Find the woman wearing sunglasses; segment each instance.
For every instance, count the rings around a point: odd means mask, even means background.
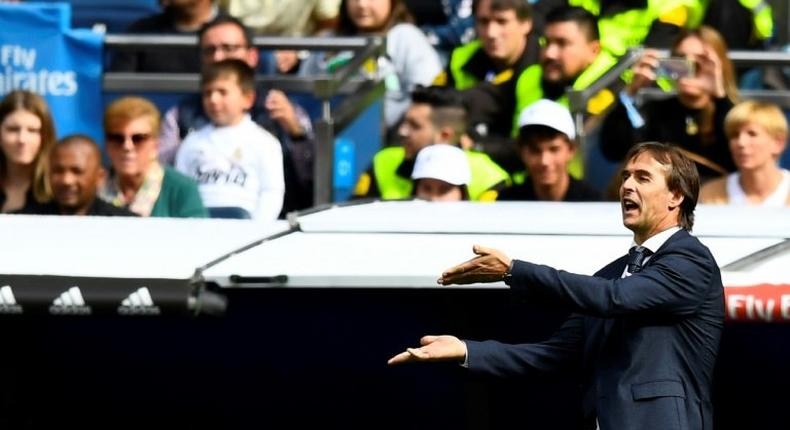
[[[117,206],[126,208],[142,216],[163,217],[208,217],[207,212],[202,202],[196,185],[193,180],[179,173],[170,167],[161,165],[158,160],[158,140],[161,116],[157,108],[148,100],[138,97],[124,97],[113,102],[106,108],[104,118],[105,146],[112,165],[111,175],[101,193],[102,198]]]

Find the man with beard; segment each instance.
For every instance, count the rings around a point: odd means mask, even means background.
[[[581,90],[588,87],[616,63],[616,59],[601,48],[600,40],[596,18],[586,10],[574,7],[562,7],[552,10],[546,17],[545,35],[541,41],[540,64],[530,66],[517,87],[518,96],[516,110],[520,112],[534,102],[542,98],[554,100],[564,105],[568,104],[565,92],[569,87],[575,90]],[[586,111],[590,114],[599,114],[614,101],[614,93],[604,91],[589,101]]]

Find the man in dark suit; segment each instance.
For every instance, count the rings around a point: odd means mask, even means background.
[[[474,372],[500,376],[523,374],[530,370],[547,371],[579,370],[582,377],[584,417],[590,428],[611,429],[712,429],[711,383],[724,319],[723,289],[718,266],[708,249],[690,234],[699,188],[699,179],[694,164],[673,147],[656,143],[644,143],[631,148],[622,175],[620,197],[623,222],[634,234],[634,246],[629,253],[606,266],[593,276],[578,275],[523,261],[512,260],[498,250],[474,246],[476,257],[444,272],[438,282],[443,285],[503,281],[512,288],[540,300],[561,304],[575,312],[549,340],[537,344],[507,345],[492,341],[480,342],[464,341],[452,336],[424,336],[420,348],[410,348],[389,360],[391,364],[413,361],[457,360]]]

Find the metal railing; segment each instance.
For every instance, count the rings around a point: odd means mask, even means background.
[[[384,83],[375,77],[359,77],[359,69],[367,61],[385,54],[385,39],[381,37],[255,37],[252,42],[257,48],[274,50],[279,49],[319,51],[352,51],[354,55],[349,62],[332,73],[309,76],[280,76],[256,75],[256,83],[288,92],[298,92],[312,94],[321,102],[321,115],[314,124],[317,145],[314,167],[314,201],[315,205],[330,203],[333,199],[332,192],[334,157],[334,138],[336,133],[346,127],[355,117],[383,95]],[[103,78],[103,90],[114,92],[149,92],[190,93],[199,91],[200,76],[196,74],[141,73],[105,72]],[[197,56],[197,36],[124,34],[126,35],[106,35],[105,46],[116,51],[140,49],[152,50],[193,49]],[[329,101],[337,95],[346,95],[343,101],[333,108]]]

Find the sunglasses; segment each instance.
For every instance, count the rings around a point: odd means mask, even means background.
[[[109,133],[105,135],[107,143],[115,145],[123,145],[128,137],[136,147],[141,144],[147,141],[151,138],[151,134],[147,133],[137,133],[129,135],[125,135],[120,133]]]

